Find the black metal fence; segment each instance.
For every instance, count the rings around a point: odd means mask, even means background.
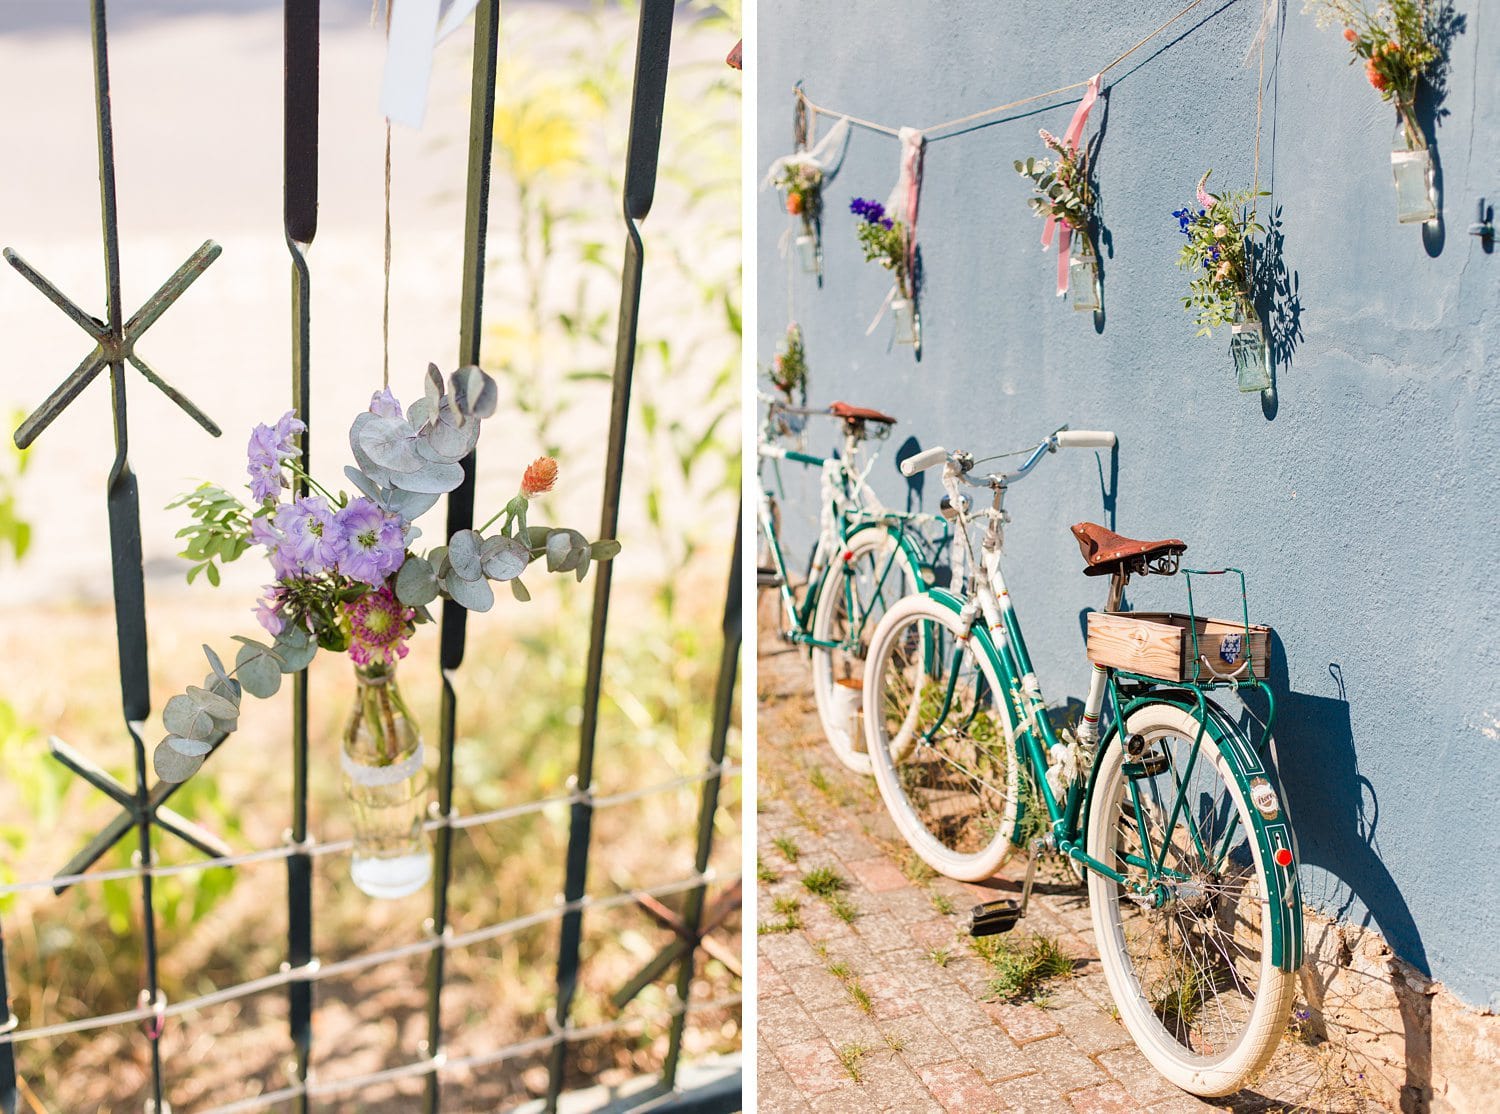
[[[131,365],[212,435],[221,432],[209,417],[147,365],[135,347],[139,338],[219,255],[218,245],[208,241],[130,318],[123,316],[105,0],[90,0],[106,281],[106,319],[93,318],[8,247],[4,258],[94,340],[90,355],[14,432],[17,447],[27,447],[102,372],[109,370],[116,454],[106,488],[124,727],[134,760],[134,787],[126,787],[57,739],[53,756],[120,804],[121,812],[52,878],[0,888],[0,895],[119,878],[139,882],[145,983],[135,1010],[22,1029],[9,1007],[3,924],[0,936],[0,1114],[20,1110],[14,1045],[139,1022],[149,1053],[149,1110],[164,1111],[169,1089],[160,1048],[168,1020],[272,990],[286,990],[293,1062],[287,1087],[216,1108],[220,1114],[284,1107],[307,1112],[318,1100],[404,1079],[425,1079],[424,1111],[439,1111],[445,1075],[544,1052],[550,1056],[546,1109],[554,1110],[565,1088],[570,1046],[640,1025],[640,1018],[584,1027],[572,1023],[585,913],[685,894],[681,916],[664,916],[676,938],[618,995],[617,1002],[677,968],[668,1008],[660,1017],[670,1039],[657,1095],[674,1090],[688,1012],[738,1005],[738,996],[692,1006],[688,991],[704,936],[738,899],[738,882],[706,913],[705,898],[721,782],[740,772],[726,763],[741,637],[738,528],[723,616],[723,642],[706,764],[701,772],[607,797],[592,791],[611,589],[611,563],[597,565],[577,770],[566,795],[465,816],[454,809],[454,745],[460,710],[453,681],[464,660],[467,612],[446,601],[440,618],[441,712],[436,800],[427,825],[435,844],[432,915],[421,941],[321,964],[313,949],[313,860],[350,851],[350,841],[314,842],[308,832],[308,675],[294,675],[291,822],[286,845],[239,854],[166,805],[179,784],[150,781],[141,730],[150,710],[140,516],[136,480],[129,463],[125,364]],[[160,988],[154,880],[186,872],[280,860],[287,866],[288,937],[285,962],[277,973],[179,1002],[167,1002]],[[642,0],[623,200],[626,244],[599,538],[616,536],[645,256],[638,224],[650,211],[655,187],[674,10],[673,0]],[[447,954],[555,920],[561,921],[556,998],[545,1035],[460,1059],[445,1055],[442,1004]],[[460,934],[449,923],[453,833],[561,805],[571,810],[563,899],[556,907]],[[379,1072],[327,1081],[311,1080],[314,987],[319,981],[422,955],[427,957],[427,1038],[411,1061]],[[284,227],[291,263],[292,322],[291,395],[296,414],[311,427],[310,297],[313,274],[306,255],[316,233],[318,195],[319,7],[317,0],[285,0]],[[701,782],[694,871],[680,880],[642,890],[591,898],[586,881],[596,811]],[[475,21],[458,364],[479,364],[500,0],[480,0]],[[447,498],[447,533],[473,526],[475,460],[465,461],[466,481]],[[209,857],[184,865],[162,866],[152,856],[153,828],[177,836]],[[89,868],[133,831],[138,849],[131,868],[89,873]],[[738,1094],[720,1092],[695,1109],[738,1109]],[[311,430],[302,440],[302,468],[310,472]]]

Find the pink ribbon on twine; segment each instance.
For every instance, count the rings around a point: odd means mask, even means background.
[[[1072,229],[1066,222],[1054,216],[1045,221],[1041,241],[1044,250],[1050,247],[1055,227],[1058,235],[1058,262],[1057,293],[1059,297],[1066,295],[1069,283],[1069,252]],[[1092,77],[1063,137],[1062,144],[1070,153],[1077,150],[1089,113],[1099,94],[1101,75],[1097,74]]]
[[[886,204],[886,210],[903,221],[906,227],[906,273],[908,282],[913,288],[915,283],[914,272],[917,222],[926,136],[918,129],[903,127],[898,131],[901,145],[899,178]],[[915,298],[915,289],[910,289],[907,296]]]

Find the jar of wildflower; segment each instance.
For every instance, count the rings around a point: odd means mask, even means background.
[[[351,805],[355,832],[351,874],[358,889],[375,898],[393,898],[408,895],[425,885],[432,873],[432,851],[424,828],[427,782],[422,738],[396,683],[396,662],[406,654],[406,640],[411,633],[416,612],[400,603],[388,586],[367,594],[344,608],[350,636],[349,655],[356,665],[357,695],[344,734],[341,759],[345,793]]]

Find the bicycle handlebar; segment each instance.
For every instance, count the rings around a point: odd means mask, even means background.
[[[1116,435],[1111,431],[1071,430],[1064,429],[1057,432],[1053,437],[1058,447],[1097,448],[1113,448],[1117,442]]]
[[[947,450],[941,447],[935,447],[915,454],[902,462],[900,468],[903,475],[910,477],[946,461],[948,457]]]

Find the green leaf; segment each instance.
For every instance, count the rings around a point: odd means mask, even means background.
[[[404,604],[414,607],[424,605],[437,598],[439,591],[438,579],[432,564],[424,558],[413,555],[406,560],[397,575],[395,585],[396,597]]]
[[[521,602],[529,602],[532,597],[520,579],[517,578],[510,581],[511,588],[514,598]]]
[[[179,694],[169,699],[163,710],[163,724],[172,735],[205,740],[216,732],[216,722],[212,716],[192,701],[188,696]]]
[[[609,560],[618,555],[622,548],[619,541],[612,539],[601,539],[592,543],[589,549],[591,558],[595,561],[604,561]]]
[[[239,638],[243,644],[236,657],[236,675],[247,693],[261,699],[268,699],[278,691],[281,683],[281,663],[275,653],[268,647],[249,639]]]
[[[196,686],[189,686],[186,691],[186,695],[195,707],[207,713],[221,723],[236,720],[238,715],[238,705],[229,698]]]

